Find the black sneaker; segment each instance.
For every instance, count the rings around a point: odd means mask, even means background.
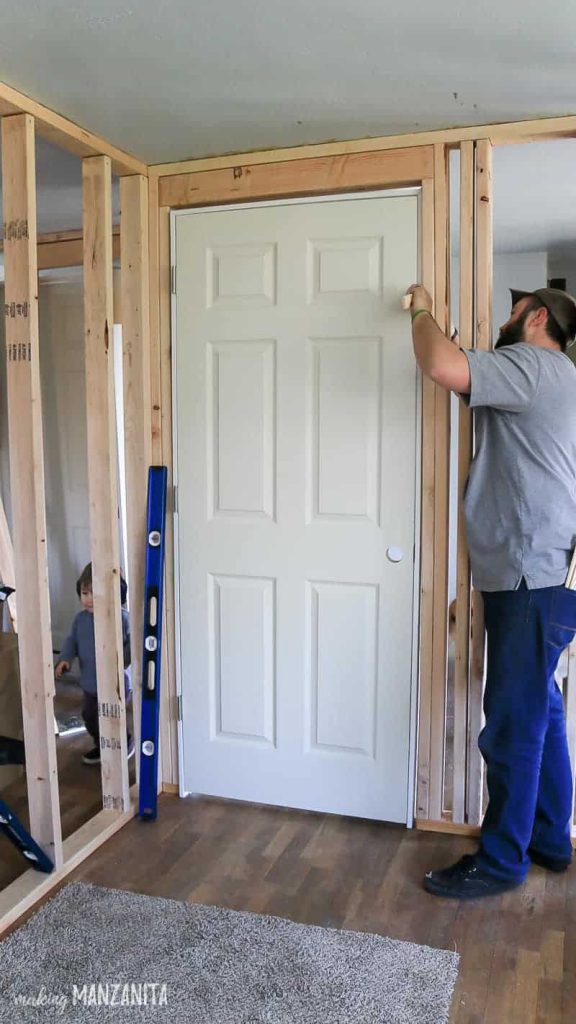
[[[99,748],[95,746],[89,751],[82,756],[83,763],[91,765],[99,765],[101,762],[100,752]]]
[[[528,847],[528,855],[532,863],[542,867],[555,873],[561,873],[567,871],[571,864],[571,859],[562,859],[556,858],[540,853],[531,847]]]
[[[424,881],[424,888],[433,895],[460,900],[481,898],[500,894],[521,885],[523,880],[508,880],[500,879],[478,868],[474,855],[465,855],[457,862],[448,868],[437,871],[431,871],[426,874]]]

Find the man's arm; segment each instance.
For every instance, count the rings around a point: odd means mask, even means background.
[[[451,341],[446,336],[437,325],[432,315],[432,298],[422,285],[413,285],[408,291],[413,295],[410,310],[412,319],[412,331],[414,350],[417,362],[423,373],[440,386],[460,394],[469,394],[471,385],[469,364],[465,354]]]

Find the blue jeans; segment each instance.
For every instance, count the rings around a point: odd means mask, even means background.
[[[486,724],[479,737],[479,746],[486,763],[489,803],[482,826],[477,862],[485,870],[500,878],[523,880],[530,866],[528,847],[553,858],[569,860],[572,853],[570,832],[573,807],[572,776],[568,750],[562,695],[553,677],[560,655],[576,634],[576,592],[561,586],[528,590],[524,582],[517,591],[483,592],[487,638],[487,675],[484,705]]]

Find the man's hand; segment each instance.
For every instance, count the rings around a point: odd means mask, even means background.
[[[417,283],[412,285],[407,290],[407,294],[412,294],[412,302],[410,308],[411,313],[412,313],[419,309],[425,309],[432,313],[433,303],[432,298],[426,289],[420,284]]]
[[[67,661],[63,660],[58,662],[56,666],[55,671],[56,678],[61,678],[62,675],[70,670],[70,665]]]
[[[407,294],[411,294],[412,336],[416,360],[423,373],[435,383],[448,390],[454,391],[459,394],[470,393],[470,370],[466,356],[444,333],[437,324],[432,313],[432,298],[426,289],[420,284],[414,284],[408,290]],[[416,315],[424,310],[431,315]]]

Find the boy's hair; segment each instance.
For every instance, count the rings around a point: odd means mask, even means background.
[[[76,589],[77,595],[80,599],[82,587],[93,589],[92,588],[92,563],[87,563],[76,583]],[[120,576],[120,583],[121,603],[123,607],[126,603],[127,597],[127,584],[121,574]]]

